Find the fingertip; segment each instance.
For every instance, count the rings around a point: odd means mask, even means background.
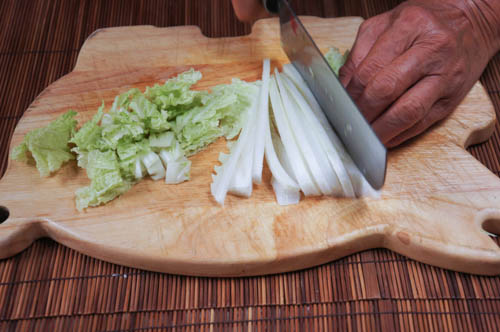
[[[383,143],[386,147],[388,149],[392,149],[398,146],[404,142],[404,140],[399,139],[401,138],[395,137],[397,138],[392,139],[387,142]]]
[[[396,129],[392,126],[388,125],[383,117],[381,119],[379,116],[379,118],[375,120],[372,124],[372,128],[379,139],[385,146],[389,148],[389,147],[393,146],[391,142],[391,140],[395,138],[399,133],[399,130]]]

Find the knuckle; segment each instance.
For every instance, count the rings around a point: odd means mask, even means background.
[[[352,92],[356,92],[358,94],[362,92],[365,89],[366,85],[366,84],[363,77],[358,74],[360,73],[356,70],[353,74],[351,78],[350,88],[354,89],[356,90]]]
[[[378,31],[381,27],[385,26],[386,21],[387,23],[388,17],[389,17],[387,13],[383,13],[376,16],[371,17],[366,20],[362,22],[359,28],[359,34],[363,34],[368,33],[373,34],[373,31]]]
[[[370,23],[369,23],[370,21],[368,20],[366,20],[362,22],[359,28],[359,34],[362,34],[366,32],[369,28]]]
[[[419,100],[414,98],[409,100],[405,102],[387,116],[386,120],[387,126],[396,130],[404,129],[409,127],[414,124],[419,122],[423,118],[426,111],[425,105]]]
[[[370,61],[363,62],[363,63],[356,71],[356,75],[360,84],[365,87],[369,84],[372,79],[383,67],[379,60],[371,58]]]
[[[459,60],[452,68],[450,72],[451,77],[460,78],[464,77],[466,74],[468,70],[467,71],[467,66],[465,62],[465,60]],[[461,80],[455,80],[456,82],[460,84],[462,83]]]
[[[368,82],[367,75],[362,71],[358,70],[354,73],[353,78],[353,80],[358,87],[360,87],[364,88],[367,86]]]
[[[402,8],[399,14],[400,19],[410,24],[417,24],[417,23],[433,21],[435,20],[434,14],[427,9],[417,5],[407,5]]]
[[[452,34],[447,31],[443,30],[438,30],[438,31],[432,34],[431,38],[432,42],[438,50],[447,53],[445,52],[457,50],[456,49],[458,45],[457,39],[453,38]]]
[[[400,119],[403,124],[412,124],[417,122],[423,118],[427,110],[425,103],[421,99],[417,98],[411,98],[404,103],[400,109]]]
[[[386,127],[390,129],[391,131],[395,131],[404,126],[404,124],[401,120],[400,116],[398,114],[394,114],[394,113],[389,116],[386,117],[385,122]]]
[[[354,71],[355,67],[353,62],[351,61],[353,60],[348,59],[344,65],[340,67],[339,71],[339,75],[340,77],[345,76],[352,73]]]
[[[397,93],[398,87],[398,81],[394,75],[389,73],[384,75],[377,75],[370,83],[369,88],[367,88],[367,93],[369,93],[371,98],[378,98],[384,100],[393,99]]]
[[[428,116],[429,120],[429,125],[433,125],[432,124],[443,119],[450,114],[451,114],[459,102],[457,102],[451,99],[447,98],[443,98],[436,102]]]
[[[399,22],[401,27],[409,29],[415,29],[416,26],[422,32],[426,32],[431,34],[447,32],[443,35],[449,35],[446,30],[445,25],[443,25],[442,20],[436,16],[436,13],[431,10],[418,5],[409,5],[403,7],[397,15],[399,15],[394,19]]]
[[[361,35],[368,34],[374,36],[378,34],[382,29],[383,31],[390,17],[391,16],[387,13],[382,13],[382,14],[375,16],[371,17],[368,19],[362,22],[359,28],[358,34]]]
[[[359,33],[361,34],[365,33],[370,30],[373,26],[375,22],[375,18],[371,18],[362,22],[359,28]]]

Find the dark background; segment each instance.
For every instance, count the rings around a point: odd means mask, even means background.
[[[149,272],[106,263],[80,254],[47,239],[42,239],[17,256],[0,261],[0,330],[61,330],[150,331],[167,330],[186,331],[235,329],[281,331],[344,330],[449,330],[494,331],[500,326],[500,278],[475,276],[448,271],[418,263],[384,249],[369,250],[319,267],[297,272],[263,277],[223,279],[185,277]],[[0,0],[0,175],[6,170],[8,144],[16,123],[36,96],[52,82],[71,71],[83,42],[96,29],[105,27],[146,24],[159,26],[198,25],[208,37],[236,36],[250,33],[251,26],[237,21],[229,0],[143,0],[53,0]],[[326,17],[345,16],[370,17],[396,6],[400,1],[377,0],[355,1],[293,1],[298,14]],[[500,175],[500,127],[497,122],[495,135],[488,142],[469,148],[470,152],[496,174]],[[500,59],[497,55],[490,63],[481,79],[494,103],[498,117],[500,108]]]

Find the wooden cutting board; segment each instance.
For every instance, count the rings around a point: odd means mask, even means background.
[[[389,153],[387,179],[380,199],[305,198],[297,206],[277,206],[270,182],[270,172],[265,168],[263,185],[256,186],[250,199],[228,196],[224,207],[219,206],[210,195],[211,174],[219,152],[226,147],[222,139],[192,158],[192,180],[179,185],[166,185],[161,181],[145,180],[121,197],[104,206],[79,213],[75,208],[74,191],[88,184],[85,172],[71,163],[49,178],[40,178],[36,168],[10,160],[5,176],[0,180],[0,205],[10,210],[10,216],[0,227],[0,258],[12,256],[29,246],[35,239],[45,236],[85,254],[115,263],[151,270],[188,275],[229,276],[268,274],[310,267],[370,248],[385,247],[417,260],[453,270],[490,275],[500,273],[500,250],[483,229],[498,233],[500,229],[500,180],[464,150],[465,146],[486,140],[492,134],[495,121],[494,109],[483,87],[478,83],[452,115],[422,136]],[[78,110],[80,123],[91,118],[103,99],[110,108],[114,96],[133,87],[142,88],[163,81],[191,67],[200,70],[205,76],[196,88],[206,89],[217,84],[230,82],[232,76],[251,81],[260,78],[262,58],[271,57],[274,66],[288,62],[279,43],[278,19],[267,19],[256,22],[251,34],[245,37],[212,39],[204,37],[198,28],[192,26],[165,28],[146,26],[103,29],[94,33],[83,46],[74,70],[45,89],[27,110],[16,129],[10,147],[17,145],[27,131],[43,126],[70,108]],[[323,51],[333,44],[344,50],[352,46],[361,18],[326,19],[303,17],[305,24]]]

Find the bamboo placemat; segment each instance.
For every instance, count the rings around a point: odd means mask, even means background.
[[[421,264],[384,249],[369,250],[322,266],[297,272],[261,277],[222,279],[187,277],[148,272],[107,263],[80,254],[44,238],[14,257],[0,261],[0,330],[56,331],[187,331],[238,330],[273,331],[358,330],[381,331],[403,330],[414,331],[424,330],[435,331],[449,330],[494,331],[500,326],[500,277],[481,277],[453,272]],[[216,37],[250,33],[250,26],[236,21],[229,0],[196,1],[166,0],[81,0],[36,1],[32,0],[2,0],[0,8],[0,175],[6,170],[8,143],[16,124],[23,112],[40,92],[52,82],[72,70],[80,47],[89,34],[100,27],[148,24],[159,26],[198,25],[207,36]],[[294,4],[300,14],[322,16],[372,16],[395,6],[400,1],[332,1],[298,1]],[[495,135],[488,142],[469,148],[470,152],[491,170],[500,176],[500,126],[497,122]],[[500,55],[492,60],[481,79],[488,91],[500,119]]]

